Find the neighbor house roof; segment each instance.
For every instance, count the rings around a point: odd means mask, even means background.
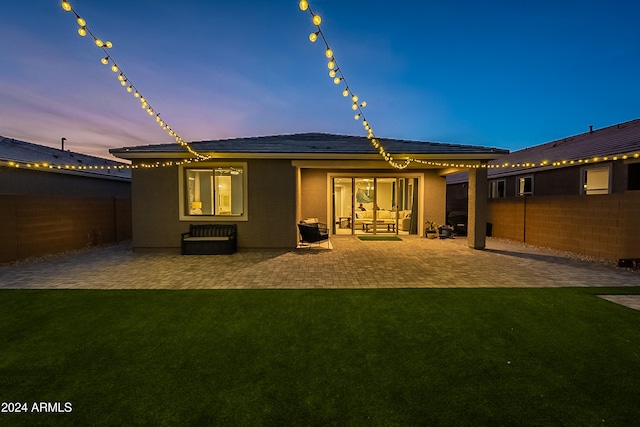
[[[298,134],[240,138],[193,142],[189,145],[198,153],[211,155],[220,154],[236,154],[243,157],[298,158],[324,158],[352,156],[356,158],[376,158],[380,155],[367,137],[338,135],[321,133],[304,133]],[[508,151],[495,148],[476,146],[380,138],[382,146],[397,159],[406,156],[437,158],[449,158],[496,159],[508,153]],[[158,155],[188,157],[189,153],[178,143],[127,147],[109,150],[115,156],[127,159],[154,157]]]
[[[121,180],[130,180],[131,172],[127,164],[93,156],[67,151],[0,136],[0,166],[28,168],[52,172]]]
[[[490,164],[501,165],[507,163],[511,166],[520,164],[522,166],[494,169],[490,170],[489,175],[496,176],[520,172],[525,169],[529,170],[532,168],[526,166],[527,163],[536,164],[540,167],[552,167],[553,163],[566,161],[565,166],[570,166],[572,161],[587,160],[591,161],[595,158],[599,158],[633,154],[640,151],[640,119],[634,120],[560,139],[514,152]],[[541,166],[541,162],[547,162]]]
[[[520,174],[524,171],[533,171],[551,168],[584,164],[584,160],[591,162],[595,159],[601,160],[605,157],[613,158],[613,156],[632,155],[640,152],[640,118],[632,121],[622,123],[572,136],[560,139],[513,152],[497,160],[489,161],[490,165],[501,166],[506,165],[508,166],[488,170],[488,174],[490,178]],[[467,181],[467,175],[462,172],[446,177],[449,184]],[[559,163],[555,167],[553,163]]]

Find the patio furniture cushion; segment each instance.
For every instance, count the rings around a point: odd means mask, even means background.
[[[181,253],[184,255],[201,255],[230,254],[237,251],[237,224],[191,224],[189,232],[181,234]]]

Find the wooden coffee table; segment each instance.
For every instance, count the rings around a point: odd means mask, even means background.
[[[371,221],[363,222],[363,225],[366,233],[372,232],[375,227],[376,232],[379,228],[384,228],[386,225],[386,231],[389,232],[395,232],[395,228],[396,226],[395,222],[391,223],[392,222],[386,222],[383,220],[378,220],[374,223],[371,219]]]

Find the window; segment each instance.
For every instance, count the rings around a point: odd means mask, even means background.
[[[640,190],[640,163],[629,163],[628,166],[628,190]]]
[[[533,176],[524,176],[517,179],[517,195],[520,196],[533,195]]]
[[[226,218],[233,217],[244,217],[246,206],[246,165],[233,164],[233,165],[187,167],[183,168],[182,215],[185,219],[192,219],[198,217],[210,219],[214,217]]]
[[[494,181],[490,181],[490,198],[502,198],[506,197],[506,181],[504,180],[498,180]]]
[[[609,167],[599,167],[595,168],[583,169],[583,183],[582,181],[583,189],[583,194],[589,195],[602,194],[609,194],[610,171]]]

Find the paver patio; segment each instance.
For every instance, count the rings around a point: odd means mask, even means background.
[[[378,288],[446,288],[511,287],[640,286],[640,273],[600,263],[581,260],[562,254],[507,241],[489,238],[486,250],[479,251],[468,248],[466,238],[434,240],[411,236],[402,236],[403,241],[363,241],[351,236],[332,238],[333,250],[312,249],[282,250],[242,250],[230,256],[182,256],[173,251],[150,252],[132,251],[130,245],[125,244],[70,253],[0,267],[0,289],[225,289]]]

